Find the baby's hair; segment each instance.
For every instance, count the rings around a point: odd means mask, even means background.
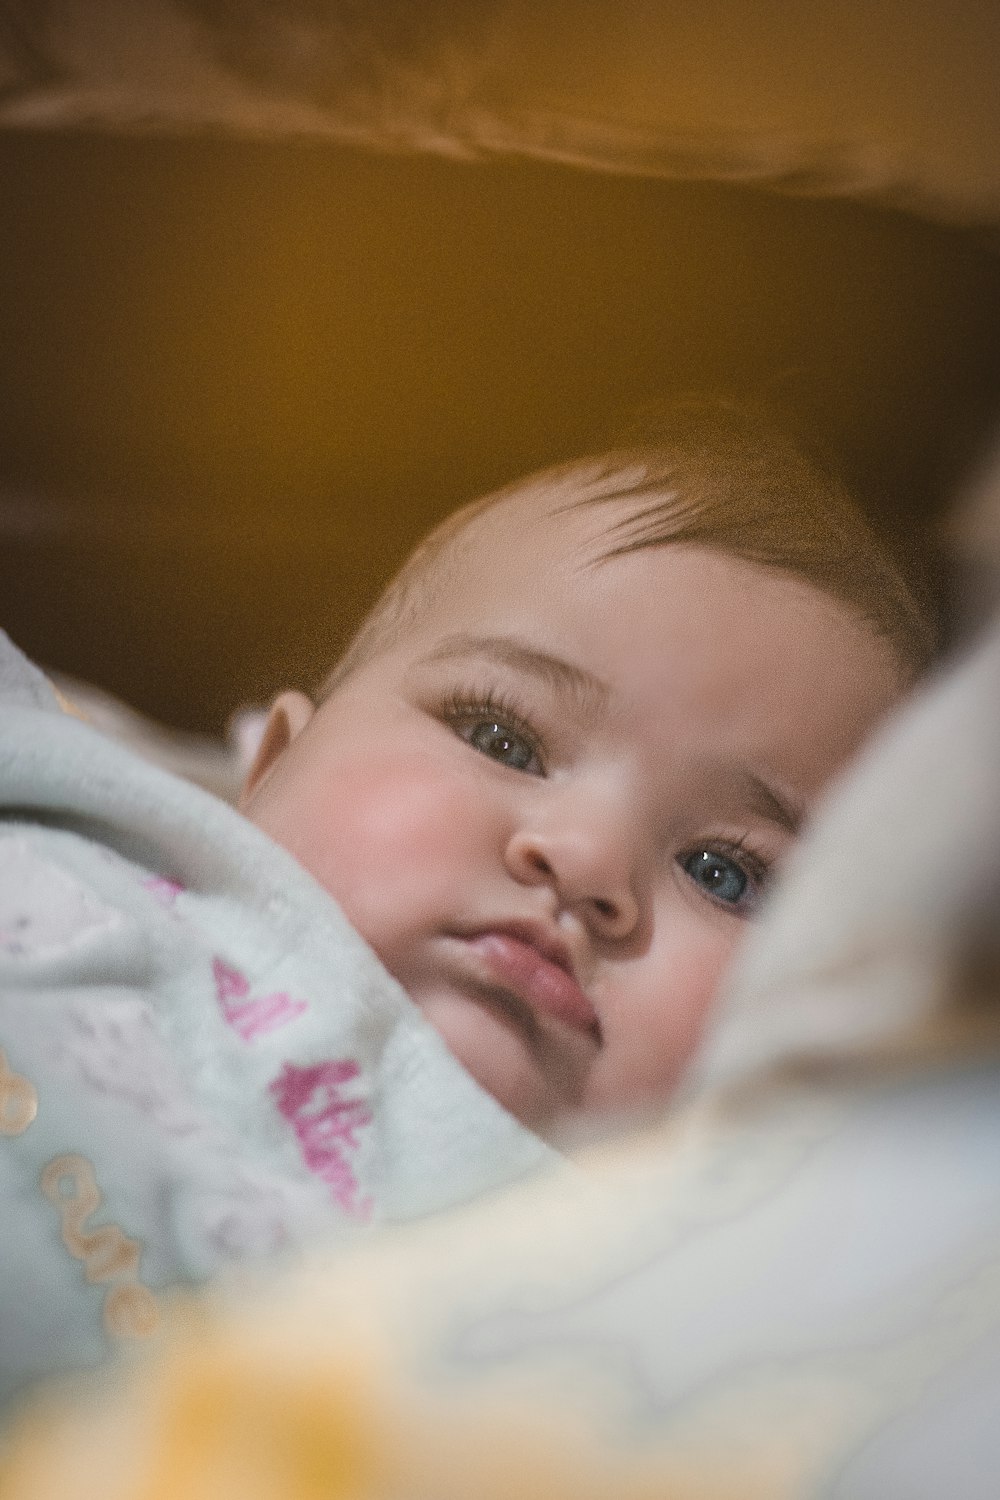
[[[462,538],[480,515],[512,497],[534,489],[558,510],[615,501],[628,502],[628,514],[609,525],[602,561],[648,547],[685,544],[702,546],[806,581],[846,605],[893,649],[908,682],[925,669],[934,651],[934,626],[906,579],[845,485],[763,410],[725,400],[690,399],[648,405],[602,450],[533,474],[458,510],[430,533],[383,592],[324,685],[322,697],[336,689],[352,671],[397,640],[448,580]]]

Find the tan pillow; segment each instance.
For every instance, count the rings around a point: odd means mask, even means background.
[[[476,0],[418,0],[390,5],[304,5],[301,0],[261,0],[241,6],[186,0],[50,0],[44,7],[19,6],[17,24],[0,24],[0,125],[177,131],[208,127],[261,136],[301,135],[466,157],[510,152],[612,171],[674,178],[754,181],[790,191],[871,198],[946,219],[993,224],[1000,218],[1000,7],[970,0],[859,0],[749,6],[730,0],[630,0],[626,6],[599,0]]]

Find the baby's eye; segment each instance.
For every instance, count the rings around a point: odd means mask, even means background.
[[[749,914],[755,907],[761,896],[766,872],[744,853],[740,860],[719,850],[706,848],[694,851],[681,858],[681,866],[694,883],[714,901],[743,915]]]
[[[457,732],[472,747],[484,755],[514,770],[537,775],[542,774],[543,768],[536,747],[526,734],[497,719],[488,718],[455,725]]]
[[[544,776],[546,772],[543,743],[531,722],[506,695],[494,689],[490,691],[468,692],[455,691],[448,696],[438,710],[439,715],[462,740],[479,753],[512,770],[531,775]]]

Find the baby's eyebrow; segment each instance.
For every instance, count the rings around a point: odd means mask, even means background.
[[[601,679],[584,668],[535,647],[513,636],[458,633],[444,637],[424,659],[429,662],[472,656],[481,657],[532,675],[561,698],[570,700],[580,708],[592,710],[604,705],[611,693],[609,686]]]
[[[747,797],[753,810],[784,829],[793,836],[799,833],[805,814],[754,772],[744,768],[743,776]]]

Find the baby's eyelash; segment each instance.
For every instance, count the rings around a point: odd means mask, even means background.
[[[501,718],[520,731],[529,734],[535,733],[525,714],[509,696],[499,689],[493,688],[481,691],[451,690],[442,703],[442,716],[456,719],[479,715],[487,717]]]
[[[773,871],[773,861],[750,846],[748,833],[738,839],[708,838],[689,847],[677,856],[677,862],[702,893],[716,905],[743,918],[754,915],[767,890]],[[730,875],[734,869],[745,883],[745,888],[733,891]],[[729,870],[721,869],[728,864]]]
[[[772,871],[773,861],[752,847],[750,841],[751,835],[745,832],[737,840],[710,840],[711,847],[745,866],[750,874],[762,882],[766,881]]]
[[[543,737],[517,703],[505,692],[496,687],[483,690],[452,690],[440,704],[439,713],[442,720],[457,730],[461,725],[472,725],[479,721],[496,721],[523,738],[537,757],[544,771],[545,753]]]

